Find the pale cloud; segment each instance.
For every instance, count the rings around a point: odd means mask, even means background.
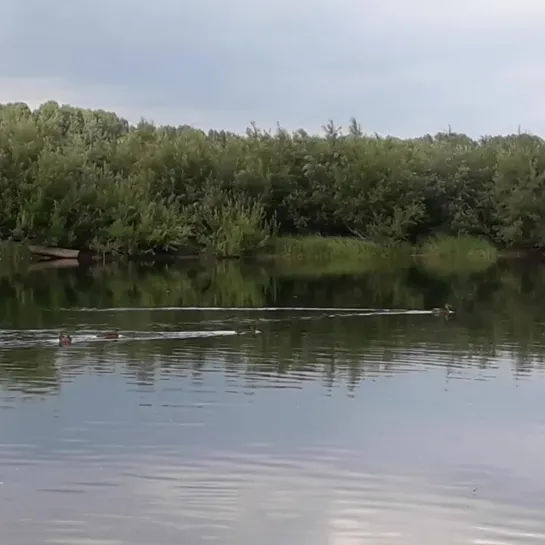
[[[537,0],[519,0],[515,2],[511,0],[447,0],[440,2],[433,0],[388,0],[390,1],[377,3],[377,12],[383,15],[421,26],[428,23],[438,24],[450,29],[458,31],[466,29],[495,29],[503,25],[510,27],[539,27],[539,19],[543,20],[545,16],[545,4]]]
[[[183,123],[241,131],[252,121],[265,128],[274,128],[277,122],[290,129],[301,127],[314,131],[331,118],[344,125],[354,115],[368,131],[409,136],[451,128],[475,135],[515,131],[519,128],[545,134],[545,106],[540,95],[545,79],[545,60],[540,53],[545,49],[545,3],[534,0],[462,0],[458,1],[414,0],[303,0],[253,1],[247,0],[191,2],[187,1],[99,0],[89,3],[54,0],[50,2],[5,0],[0,8],[0,45],[5,53],[0,71],[0,101],[26,100],[33,105],[51,99],[83,106],[112,109],[136,122],[141,116],[162,123]]]

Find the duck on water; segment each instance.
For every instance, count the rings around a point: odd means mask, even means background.
[[[115,331],[101,332],[96,335],[97,338],[108,339],[117,339],[121,336],[117,330]],[[69,334],[64,331],[59,333],[59,345],[64,346],[72,344],[72,338]]]
[[[59,345],[62,346],[68,345],[72,343],[72,339],[70,335],[62,330],[59,335]]]

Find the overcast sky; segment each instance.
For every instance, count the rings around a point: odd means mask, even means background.
[[[314,132],[330,119],[345,127],[354,115],[365,131],[411,136],[449,128],[476,136],[527,130],[545,136],[545,0],[92,0],[0,0],[0,101],[24,101],[34,106],[49,99],[80,106],[113,110],[135,122],[141,117],[157,122],[242,131],[253,120],[262,128],[274,128],[277,122],[289,129],[303,128]]]

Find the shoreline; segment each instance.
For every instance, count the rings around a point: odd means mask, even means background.
[[[115,253],[99,253],[90,251],[11,242],[3,242],[12,248],[14,253],[28,254],[34,269],[45,268],[68,268],[96,264],[129,262],[136,263],[146,263],[221,262],[229,261],[255,263],[286,261],[319,261],[323,262],[340,260],[361,261],[389,257],[394,258],[403,256],[407,258],[418,259],[495,261],[545,262],[545,252],[535,249],[497,249],[491,245],[485,250],[478,247],[484,241],[467,237],[444,237],[453,248],[438,248],[437,251],[423,251],[430,240],[420,244],[392,244],[382,245],[370,242],[354,237],[318,237],[310,235],[301,237],[278,237],[266,252],[243,256],[231,256],[202,253],[190,253],[146,252],[131,254]],[[370,250],[364,255],[352,255],[356,249]],[[315,252],[317,240],[321,246],[322,254]],[[466,246],[463,250],[453,247],[460,243]],[[299,253],[288,253],[296,245]],[[346,244],[344,248],[335,248],[339,243]],[[308,254],[304,249],[308,243]],[[487,249],[492,255],[485,255]],[[330,252],[328,256],[326,250]]]

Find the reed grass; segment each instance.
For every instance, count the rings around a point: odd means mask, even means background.
[[[480,238],[465,236],[456,237],[448,236],[435,236],[426,241],[419,249],[419,256],[425,267],[442,276],[451,276],[455,274],[469,274],[483,272],[497,262],[499,254],[497,249],[487,241]]]
[[[434,236],[427,240],[421,247],[421,254],[425,257],[431,257],[443,259],[463,260],[495,263],[498,257],[498,250],[489,242],[481,238],[464,235],[456,237],[452,236]]]
[[[278,237],[274,244],[274,255],[283,260],[310,262],[334,262],[346,264],[368,262],[369,260],[396,257],[407,253],[409,247],[405,245],[391,244],[382,245],[371,241],[363,240],[357,237],[329,237],[317,235],[289,237]]]
[[[381,250],[377,245],[371,242],[364,241],[354,237],[325,237],[317,235],[310,236],[280,237],[275,240],[274,247],[274,254],[281,259],[305,261],[314,261],[351,260],[357,261],[377,256]]]

